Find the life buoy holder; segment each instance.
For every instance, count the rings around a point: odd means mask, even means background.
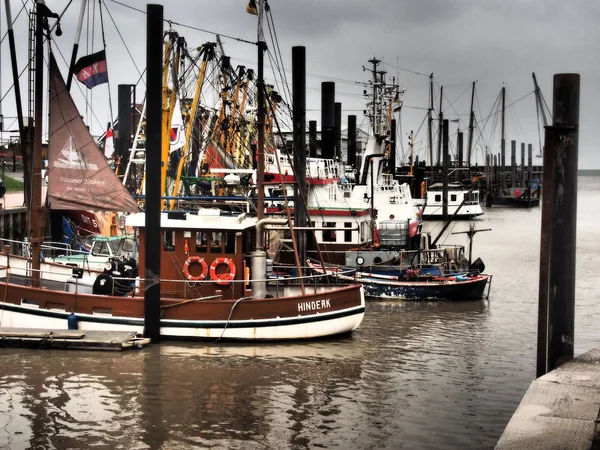
[[[236,268],[233,260],[224,257],[220,257],[215,259],[211,265],[209,271],[210,279],[216,282],[221,285],[226,285],[230,283],[235,277],[236,273]],[[228,265],[228,272],[217,274],[215,269],[220,265]]]
[[[183,265],[183,274],[185,278],[191,281],[198,281],[205,280],[208,273],[208,266],[203,257],[196,256],[192,256],[187,259]],[[195,263],[199,263],[202,269],[200,274],[196,276],[191,275],[189,271],[189,266]]]

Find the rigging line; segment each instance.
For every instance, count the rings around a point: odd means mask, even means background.
[[[175,21],[164,18],[162,20],[170,25],[177,25],[186,28],[214,35],[218,34],[222,37],[244,43],[255,45],[257,45],[257,42],[252,41],[216,32],[185,24]],[[108,0],[119,5],[130,9],[143,14],[146,16],[147,12],[138,8],[131,6],[116,0]]]
[[[390,64],[383,61],[382,60],[382,64],[396,69],[402,71],[410,73],[421,76],[429,77],[430,75],[431,74],[426,74],[408,69],[403,68],[396,65]]]
[[[23,11],[26,7],[26,3],[22,0],[22,6],[21,8],[12,22],[13,27],[18,18]],[[3,43],[8,34],[8,28],[7,30],[2,37],[0,41],[0,44]]]
[[[272,42],[273,40],[278,55],[281,62],[281,67],[283,67],[282,71],[280,67],[280,72],[282,76],[282,80],[285,88],[286,86],[288,91],[288,104],[291,97],[291,93],[289,90],[289,85],[285,70],[285,65],[284,65],[276,29],[275,28],[274,21],[271,8],[268,8],[267,13],[267,23],[270,31]]]
[[[106,46],[105,31],[103,19],[102,0],[99,0],[99,8],[101,28],[101,34],[103,46],[103,49],[106,53]],[[107,77],[108,92],[109,110],[111,124],[114,123],[113,111],[112,102],[112,98],[110,84],[110,77]],[[108,71],[108,65],[106,60],[105,62],[106,66],[106,70]]]
[[[111,13],[107,5],[105,5],[106,9],[107,12],[120,38],[123,43],[128,54],[133,63],[133,64],[141,78],[141,73],[126,43]],[[116,0],[110,0],[114,2]],[[144,87],[145,85],[145,79],[144,81]],[[101,3],[102,0],[100,0]],[[134,9],[136,8],[131,8]]]

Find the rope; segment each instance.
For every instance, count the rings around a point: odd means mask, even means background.
[[[102,5],[102,0],[99,0],[99,8],[101,28],[101,33],[103,49],[106,55],[106,44],[104,24],[103,20]],[[109,111],[111,120],[111,124],[114,123],[113,111],[112,104],[112,98],[110,86],[110,77],[107,77],[108,93],[109,107]],[[105,62],[106,66],[106,70],[108,70],[107,58]]]
[[[228,317],[224,328],[220,336],[216,339],[215,343],[220,341],[224,335],[224,334],[231,319],[234,310],[238,304],[242,301],[252,299],[252,297],[242,297],[239,299],[233,304]]]
[[[220,36],[240,42],[256,45],[258,43],[240,38],[201,28],[185,24],[167,19],[163,19],[169,26],[176,25],[198,31],[214,35],[218,34]],[[110,1],[119,5],[130,9],[143,14],[147,14],[147,12],[138,8],[131,6],[116,0],[110,0]]]

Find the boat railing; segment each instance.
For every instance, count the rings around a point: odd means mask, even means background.
[[[62,272],[55,270],[33,269],[29,260],[25,266],[0,266],[0,280],[14,281],[25,286],[31,286],[34,271],[39,273],[42,286],[57,288],[66,292],[81,293],[90,293],[90,277],[96,278],[102,273],[85,271],[81,269],[64,266],[66,270]],[[301,282],[306,287],[313,287],[317,292],[317,286],[344,284],[348,284],[348,278],[344,279],[340,276],[353,276],[353,271],[341,271],[333,277],[329,274],[314,273],[309,275],[298,276],[292,271],[282,272],[275,270],[272,275],[264,279],[252,279],[232,280],[228,282],[229,287],[242,283],[249,287],[254,282],[265,282],[271,290],[282,293],[284,288],[292,286],[300,286]],[[113,283],[110,291],[106,295],[121,296],[137,296],[142,295],[142,285],[154,284],[157,280],[153,278],[111,276]],[[183,290],[186,298],[189,290],[195,289],[212,284],[216,287],[215,292],[222,291],[224,287],[221,280],[202,280],[162,279],[159,282],[179,285],[183,284]],[[168,297],[170,292],[162,290],[161,294]],[[88,273],[88,278],[83,280],[83,273]],[[307,274],[311,268],[306,267]],[[182,292],[179,288],[175,292]]]

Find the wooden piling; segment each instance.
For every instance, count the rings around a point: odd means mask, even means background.
[[[580,83],[580,74],[556,74],[553,81],[553,125],[546,129],[546,152],[550,149],[554,162],[552,166],[553,171],[550,190],[551,216],[549,235],[548,256],[548,342],[548,370],[553,370],[573,358],[574,352],[574,332],[576,241],[577,189]],[[544,185],[548,184],[548,180],[544,177]]]
[[[163,60],[163,6],[154,4],[147,5],[146,58],[147,115],[146,120],[146,201],[145,210],[146,232],[145,269],[146,267],[144,298],[144,336],[150,338],[152,342],[160,342],[160,267],[160,255],[162,239],[160,233],[161,209],[161,181],[162,149],[162,82]]]
[[[330,159],[334,158],[335,146],[335,92],[335,83],[326,81],[321,83],[321,157]]]
[[[306,49],[302,46],[296,46],[292,48],[292,83],[293,105],[293,139],[294,151],[293,157],[296,180],[294,187],[295,208],[294,221],[296,239],[299,259],[302,265],[306,260],[307,231],[304,229],[307,225],[306,194],[307,196],[306,181],[306,138],[305,134],[306,116]]]
[[[512,139],[511,144],[511,188],[515,188],[516,186],[516,141]]]
[[[448,182],[449,156],[448,152],[449,124],[449,120],[444,118],[443,123],[442,138],[443,156],[443,190],[442,195],[443,209],[442,213],[444,222],[448,220]]]
[[[521,143],[521,154],[520,175],[521,175],[520,182],[520,186],[521,188],[525,188],[525,143]]]

